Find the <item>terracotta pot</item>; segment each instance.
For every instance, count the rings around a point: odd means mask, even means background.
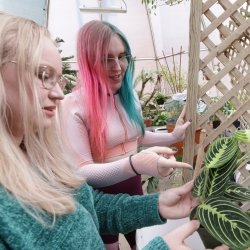
[[[177,156],[182,156],[183,154],[183,141],[179,142],[178,142],[171,145],[171,147],[173,147],[177,148],[178,152],[174,155]],[[201,130],[200,128],[196,130],[195,137],[195,143],[199,144],[200,140],[200,134]],[[175,124],[167,124],[166,127],[167,125],[167,130],[168,132],[172,132],[175,126]]]
[[[146,127],[151,127],[153,124],[153,120],[149,118],[148,119],[144,119],[144,123]]]

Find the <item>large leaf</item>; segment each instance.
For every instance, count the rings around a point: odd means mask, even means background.
[[[226,187],[228,183],[228,177],[234,172],[238,165],[237,160],[238,148],[234,156],[229,161],[224,164],[224,166],[220,166],[219,168],[214,168],[206,169],[208,168],[203,168],[202,172],[198,175],[194,182],[193,195],[197,197],[201,197],[201,200],[205,201],[204,200],[212,195],[214,196],[218,196],[222,195],[225,191]]]
[[[244,143],[249,144],[250,142],[250,130],[246,130],[248,129],[244,130],[238,130],[234,132],[234,137],[238,140]]]
[[[225,196],[233,201],[237,202],[250,201],[250,190],[237,183],[230,181],[227,186],[226,190],[225,191]]]
[[[204,192],[205,183],[205,179],[206,173],[208,170],[204,170],[206,169],[204,167],[201,172],[195,179],[193,188],[192,193],[194,197],[201,197]]]
[[[204,228],[215,238],[222,243],[228,245],[231,249],[236,250],[244,250],[250,246],[250,217],[245,214],[239,207],[223,197],[215,198],[210,198],[205,202],[198,206],[196,215]]]
[[[237,164],[238,160],[236,156],[238,152],[236,152],[235,156],[228,162],[224,165],[219,168],[208,169],[208,177],[204,189],[205,187],[205,195],[204,195],[206,198],[211,196],[215,197],[218,196],[223,195],[225,191],[228,184],[230,174],[231,176],[233,172],[234,172],[238,165]]]
[[[209,147],[205,157],[205,168],[209,169],[212,168],[218,168],[222,166],[232,158],[235,154],[238,149],[238,144],[237,140],[233,137],[221,137],[217,139]]]

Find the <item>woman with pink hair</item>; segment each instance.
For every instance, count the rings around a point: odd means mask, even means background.
[[[86,177],[89,184],[107,193],[126,193],[132,195],[142,195],[141,174],[153,176],[164,177],[170,174],[174,168],[192,168],[189,164],[177,162],[174,156],[175,151],[167,146],[183,139],[185,131],[191,121],[185,121],[185,110],[180,116],[172,133],[156,133],[145,131],[142,117],[140,104],[132,83],[134,71],[134,62],[131,55],[131,50],[126,38],[118,28],[106,22],[98,21],[92,21],[84,25],[79,31],[77,43],[77,59],[79,70],[79,84],[73,92],[67,95],[63,103],[62,125],[65,132],[65,141],[71,153],[72,158],[79,168],[80,173]],[[103,239],[108,249],[118,249],[118,235],[103,235]],[[135,245],[135,232],[125,235],[132,249]],[[152,147],[138,153],[138,146]],[[109,208],[112,209],[112,203]]]

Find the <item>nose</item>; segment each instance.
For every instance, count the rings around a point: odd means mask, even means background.
[[[51,89],[50,89],[49,93],[49,97],[52,99],[62,100],[64,99],[64,95],[63,91],[59,85],[58,83]]]
[[[119,69],[120,71],[121,67],[121,63],[119,59],[118,58],[114,58],[112,66],[112,68]]]

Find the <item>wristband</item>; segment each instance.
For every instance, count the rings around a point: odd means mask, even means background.
[[[135,169],[133,163],[132,162],[132,158],[133,154],[132,153],[129,157],[129,161],[131,168],[136,175],[140,175]]]

